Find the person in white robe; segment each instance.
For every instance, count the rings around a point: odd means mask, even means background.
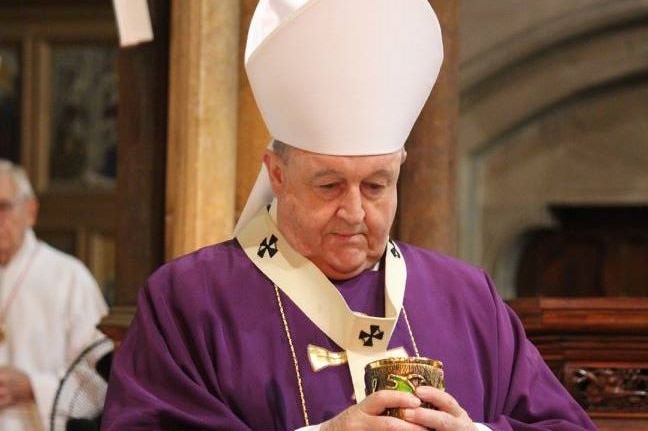
[[[97,282],[81,261],[56,249],[37,239],[32,229],[37,219],[38,203],[24,169],[10,162],[0,159],[0,430],[29,431],[47,430],[54,397],[61,378],[72,361],[87,345],[102,335],[95,327],[107,311],[107,306]]]

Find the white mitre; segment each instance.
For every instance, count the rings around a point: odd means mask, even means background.
[[[437,78],[443,57],[441,30],[438,20],[427,0],[260,0],[251,21],[245,55],[245,65],[250,84],[259,109],[272,138],[307,151],[331,155],[374,155],[394,152],[402,148]],[[266,170],[263,166],[236,227],[235,233],[272,199],[272,191]]]

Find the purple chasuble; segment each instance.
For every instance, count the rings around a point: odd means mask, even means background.
[[[199,250],[165,265],[153,274],[139,293],[137,313],[114,359],[102,425],[103,431],[144,430],[293,430],[305,426],[294,365],[273,285],[249,260],[235,240]],[[485,423],[494,430],[596,430],[587,416],[562,387],[525,336],[522,325],[497,294],[489,278],[482,270],[436,253],[399,243],[408,271],[404,303],[421,356],[443,360],[447,391],[454,396],[474,421]],[[306,407],[311,425],[323,422],[354,403],[351,377],[346,365],[334,366],[313,373],[307,358],[308,343],[336,352],[341,350],[285,296],[281,296],[303,383]],[[366,271],[353,279],[335,283],[352,310],[376,316],[384,316],[384,271]],[[410,355],[415,355],[402,312],[390,342],[390,348],[404,347]]]

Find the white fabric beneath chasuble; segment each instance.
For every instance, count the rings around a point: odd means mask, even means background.
[[[93,340],[101,335],[94,327],[108,310],[98,285],[86,267],[77,259],[63,253],[36,239],[33,231],[28,231],[22,246],[6,267],[2,269],[0,277],[0,315],[6,338],[0,345],[0,366],[14,366],[26,372],[30,379],[36,402],[6,409],[0,412],[0,431],[36,431],[49,429],[49,420],[53,399],[61,378],[72,360]]]
[[[273,220],[277,206],[273,205],[270,210],[271,214],[264,208],[238,233],[237,238],[248,257],[274,284],[290,298],[311,321],[339,346],[346,351],[347,362],[352,378],[355,396],[358,402],[365,398],[364,381],[364,367],[371,361],[388,357],[403,357],[408,355],[404,348],[386,350],[402,307],[406,278],[406,266],[396,245],[389,241],[385,262],[385,317],[373,317],[351,311],[337,289],[315,265],[292,248],[281,234]]]

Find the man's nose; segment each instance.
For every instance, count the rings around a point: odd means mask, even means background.
[[[341,199],[338,211],[338,216],[349,223],[359,223],[363,221],[365,216],[365,213],[361,191],[357,188],[350,188]]]

